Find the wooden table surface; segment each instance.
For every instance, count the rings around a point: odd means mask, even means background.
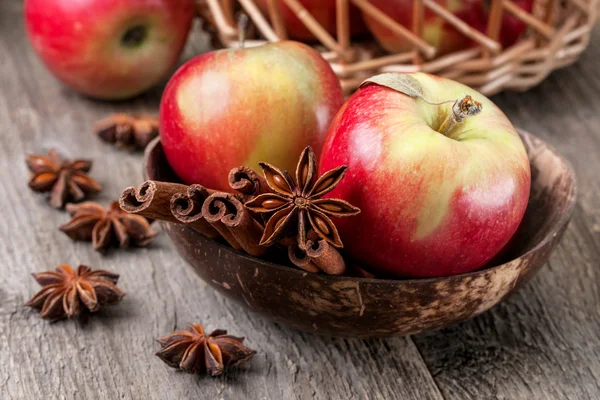
[[[54,147],[66,155],[92,158],[96,162],[91,174],[105,186],[97,201],[105,203],[117,197],[124,187],[141,182],[141,155],[120,151],[96,139],[90,131],[92,122],[112,112],[157,111],[161,88],[129,102],[107,103],[85,99],[58,83],[33,54],[24,36],[21,1],[1,0],[0,5],[0,208],[3,212],[0,227],[0,399],[308,399],[537,399],[600,399],[600,68],[600,34],[597,30],[592,44],[577,64],[552,74],[544,83],[525,94],[505,93],[493,98],[516,124],[555,145],[573,164],[579,179],[579,197],[573,218],[561,244],[548,263],[531,282],[499,306],[470,321],[439,331],[410,337],[381,340],[347,340],[305,334],[266,321],[224,298],[204,283],[183,263],[163,233],[148,249],[111,252],[105,257],[93,251],[88,243],[74,243],[57,229],[69,216],[46,205],[44,196],[28,191],[24,155]],[[50,324],[23,305],[39,288],[29,273],[53,268],[61,263],[87,264],[121,273],[120,286],[128,293],[121,304],[107,309],[83,322],[66,321]],[[209,329],[222,328],[247,337],[247,344],[259,352],[249,364],[219,378],[193,376],[170,369],[154,355],[158,348],[155,338],[193,322],[201,322]],[[207,49],[207,37],[194,35],[183,58],[188,58]]]

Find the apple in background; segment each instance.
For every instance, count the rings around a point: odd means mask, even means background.
[[[422,73],[409,74],[420,83],[427,101],[437,103],[469,95],[484,105],[481,114],[467,118],[444,135],[440,127],[453,108],[452,102],[441,105],[432,105],[389,88],[372,83],[364,86],[351,96],[335,117],[322,151],[320,171],[326,171],[340,165],[349,166],[346,177],[329,196],[348,201],[361,209],[361,213],[350,220],[341,219],[336,222],[347,252],[363,266],[384,276],[405,277],[428,277],[445,276],[473,271],[485,265],[504,247],[515,232],[525,212],[530,192],[530,166],[524,146],[514,127],[500,109],[478,92],[454,81]]]
[[[170,80],[163,94],[160,107],[160,136],[167,159],[177,175],[187,184],[198,183],[213,189],[229,191],[228,174],[232,168],[244,165],[259,171],[258,162],[265,161],[294,172],[298,156],[308,144],[317,150],[322,147],[330,123],[344,100],[339,82],[329,65],[315,49],[298,42],[284,41],[252,48],[228,49],[202,54],[184,64]]]
[[[332,35],[336,37],[336,0],[298,0],[316,20]],[[290,38],[307,41],[312,41],[316,40],[315,36],[311,33],[291,9],[287,6],[283,0],[278,0],[279,6],[287,32]],[[351,35],[354,36],[368,32],[361,15],[359,10],[350,3],[350,27]],[[270,14],[268,4],[269,0],[256,0],[257,5],[263,14],[268,18]]]
[[[438,49],[438,56],[473,46],[473,42],[436,14],[426,8],[424,17],[423,32],[423,38]],[[436,0],[436,2],[443,6],[463,21],[481,32],[486,33],[491,0]],[[389,52],[396,53],[412,50],[412,45],[403,38],[396,35],[390,30],[371,17],[364,15],[365,21],[368,27],[380,44]],[[413,0],[370,0],[371,3],[393,19],[409,29],[412,27]],[[526,25],[510,13],[504,12],[499,41],[504,48],[508,47],[515,43],[526,30]],[[531,12],[533,5],[533,0],[515,0],[514,3],[526,11]]]
[[[194,0],[26,0],[24,5],[26,27],[33,48],[53,74],[62,81],[82,94],[101,99],[122,99],[134,96],[150,88],[166,76],[174,67],[184,46],[194,15]]]

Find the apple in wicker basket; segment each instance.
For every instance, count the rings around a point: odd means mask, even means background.
[[[336,35],[336,0],[299,0],[299,2],[315,19],[320,25],[332,35]],[[315,40],[315,37],[305,25],[285,3],[283,0],[277,0],[282,19],[285,25],[286,30],[290,37],[295,39],[309,41]],[[365,33],[367,29],[361,15],[360,11],[355,7],[350,4],[350,31],[351,35],[359,35]],[[255,0],[258,7],[265,15],[269,15],[268,0]]]
[[[454,81],[422,73],[412,74],[382,74],[368,80],[354,93],[340,110],[332,123],[320,160],[320,171],[326,171],[340,165],[348,165],[347,176],[330,195],[347,201],[361,209],[362,213],[350,220],[340,219],[337,223],[346,251],[361,264],[385,276],[404,277],[438,277],[468,272],[482,267],[503,249],[519,226],[528,202],[531,177],[528,157],[521,139],[508,119],[492,102],[474,90]]]
[[[438,54],[445,54],[470,47],[473,42],[436,14],[426,8],[424,17],[423,30],[423,38],[429,43],[438,49]],[[485,33],[487,26],[491,0],[436,0],[436,2],[445,7],[456,16],[474,28]],[[370,16],[364,15],[367,26],[381,45],[387,50],[393,53],[404,52],[412,49],[411,44],[403,38],[395,34]],[[402,25],[410,28],[412,24],[413,8],[414,0],[370,0],[370,2],[393,19]],[[505,48],[515,43],[526,30],[526,25],[513,15],[505,12],[503,16],[499,39],[500,44]],[[532,12],[533,0],[514,0],[514,4],[528,12]]]
[[[183,48],[194,16],[194,0],[26,0],[24,8],[27,31],[33,48],[53,74],[67,85],[88,96],[105,99],[123,99],[139,94],[156,84],[170,72],[175,65]]]
[[[159,120],[162,145],[170,165],[185,183],[198,183],[211,188],[226,191],[230,190],[228,175],[231,169],[243,165],[259,170],[258,162],[265,161],[291,171],[296,167],[296,156],[308,145],[321,150],[330,123],[344,100],[340,83],[329,65],[316,50],[299,42],[284,41],[251,48],[228,49],[205,53],[190,60],[177,71],[168,83],[161,100]]]

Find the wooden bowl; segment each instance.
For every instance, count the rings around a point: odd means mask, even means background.
[[[330,335],[361,338],[406,335],[437,329],[475,316],[491,308],[532,277],[548,259],[552,251],[558,244],[570,219],[576,199],[576,179],[571,166],[556,150],[540,139],[525,132],[520,132],[530,158],[532,174],[531,196],[524,219],[515,237],[500,260],[496,264],[471,273],[442,278],[396,280],[359,278],[308,273],[298,269],[265,261],[240,253],[227,246],[207,238],[183,225],[164,223],[165,229],[179,253],[204,281],[248,309],[300,330]],[[146,153],[146,174],[149,179],[171,181],[177,180],[166,160],[159,140],[150,144]]]

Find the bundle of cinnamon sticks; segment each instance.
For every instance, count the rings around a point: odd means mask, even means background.
[[[125,188],[120,197],[119,204],[124,211],[143,216],[152,220],[160,220],[173,223],[184,224],[211,239],[221,238],[233,248],[255,257],[264,257],[270,249],[259,244],[264,231],[264,223],[262,218],[246,208],[244,204],[259,195],[269,191],[266,181],[253,170],[245,166],[232,169],[229,175],[229,183],[235,194],[210,189],[198,184],[189,185],[149,180],[137,187]],[[322,271],[328,274],[340,275],[346,271],[346,264],[340,252],[324,240],[314,238],[305,250],[301,249],[294,237],[288,237],[279,241],[275,246],[286,248],[290,261],[296,266],[308,272],[317,272]]]

